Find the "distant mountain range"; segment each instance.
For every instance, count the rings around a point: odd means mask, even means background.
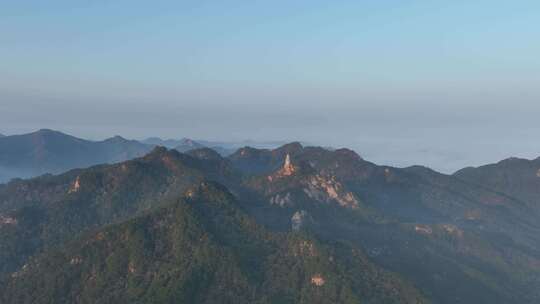
[[[74,170],[55,176],[48,175],[28,180],[16,180],[0,186],[0,303],[172,303],[540,303],[540,210],[537,197],[538,162],[512,159],[484,167],[466,169],[449,176],[420,166],[401,169],[373,164],[349,149],[330,150],[318,147],[306,147],[296,142],[273,149],[242,148],[226,157],[207,147],[184,152],[158,147],[143,157],[119,163]]]
[[[14,177],[30,177],[48,173],[57,174],[75,168],[86,167],[97,164],[118,162],[141,156],[150,151],[152,147],[133,140],[127,140],[118,136],[101,141],[89,141],[78,138],[53,130],[44,129],[28,134],[7,136],[0,138],[0,181],[5,181]]]
[[[151,137],[140,141],[142,143],[154,146],[163,146],[170,149],[174,148],[182,144],[182,140],[170,139],[165,139],[165,140],[158,137]]]
[[[286,144],[286,142],[279,141],[261,142],[249,140],[237,142],[215,141],[199,140],[195,140],[187,138],[179,139],[162,139],[158,137],[152,137],[140,141],[143,143],[156,146],[162,146],[182,152],[188,151],[194,149],[206,147],[213,149],[223,156],[227,156],[235,152],[237,149],[248,146],[256,148],[274,148]]]
[[[205,147],[204,145],[197,142],[193,140],[188,138],[184,138],[179,140],[173,139],[168,139],[164,140],[160,138],[156,137],[152,137],[141,141],[143,143],[155,146],[162,146],[171,149],[177,150],[181,152],[185,152],[191,150]]]
[[[205,147],[209,147],[224,156],[230,155],[236,151],[234,143],[220,143],[224,146],[219,146],[212,142],[206,141],[202,143],[186,138],[178,140],[173,139],[163,140],[157,137],[149,138],[141,141],[129,140],[117,136],[101,141],[94,141],[82,139],[53,130],[43,129],[32,133],[8,136],[0,136],[0,183],[8,181],[13,178],[27,178],[49,173],[54,174],[62,173],[71,169],[88,167],[92,165],[114,163],[127,160],[145,155],[155,146],[162,146],[184,152]]]

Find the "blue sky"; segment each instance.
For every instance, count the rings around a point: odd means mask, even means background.
[[[392,163],[404,165],[417,160],[403,158],[404,150],[413,156],[417,148],[475,162],[490,161],[508,154],[540,155],[540,146],[531,146],[540,108],[540,1],[164,1],[99,1],[3,1],[0,7],[0,133],[15,133],[41,127],[55,128],[93,138],[119,133],[129,137],[159,136],[219,139],[301,139],[322,144],[349,146]],[[477,157],[464,150],[472,144]],[[386,156],[381,150],[398,152]],[[500,150],[488,158],[480,156]]]

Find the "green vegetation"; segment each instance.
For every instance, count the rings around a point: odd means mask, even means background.
[[[402,169],[380,166],[365,161],[352,151],[344,149],[332,151],[320,148],[304,148],[297,142],[275,150],[242,149],[225,159],[210,149],[199,149],[186,154],[159,148],[142,158],[113,165],[103,165],[55,176],[49,175],[29,180],[16,180],[0,188],[0,303],[341,303],[425,303],[424,296],[434,303],[538,303],[540,298],[540,230],[533,201],[517,200],[509,190],[505,194],[421,167]],[[528,168],[519,175],[529,180],[537,166],[524,163]],[[532,196],[538,187],[521,188]],[[283,166],[286,155],[290,156],[291,166]]]
[[[277,234],[266,231],[238,209],[231,195],[220,185],[204,183],[198,188],[187,193],[189,198],[177,201],[144,215],[90,234],[59,249],[47,252],[34,258],[12,278],[2,291],[2,300],[7,303],[421,303],[426,302],[414,288],[392,274],[382,271],[372,264],[357,250],[342,244],[329,247],[304,234]]]

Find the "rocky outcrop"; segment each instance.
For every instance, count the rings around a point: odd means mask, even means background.
[[[430,226],[426,225],[417,224],[419,225],[415,225],[415,232],[419,233],[420,234],[431,235],[433,232],[432,228]]]
[[[463,237],[464,234],[463,230],[462,230],[456,226],[451,224],[443,224],[442,227],[443,230],[450,235],[455,236],[460,238]]]
[[[268,176],[268,180],[271,182],[276,179],[291,176],[296,173],[297,169],[297,167],[296,166],[292,164],[291,159],[289,154],[286,154],[285,160],[283,165],[275,174]]]
[[[68,194],[75,193],[79,191],[81,185],[80,182],[80,176],[77,176],[77,177],[72,186],[68,191]]]
[[[311,282],[312,284],[319,287],[324,285],[325,284],[325,280],[323,276],[321,274],[317,274],[313,276],[312,275]]]
[[[0,227],[6,225],[16,225],[18,223],[17,219],[11,217],[5,216],[0,214]]]
[[[286,194],[277,194],[271,197],[270,200],[270,204],[275,205],[282,207],[290,206],[292,204],[291,195],[288,191]]]
[[[299,231],[308,227],[312,225],[313,223],[313,219],[309,214],[308,212],[304,210],[300,210],[300,211],[295,212],[293,216],[291,218],[291,229],[294,231]]]
[[[339,182],[338,182],[334,176],[313,175],[307,182],[304,191],[310,198],[326,203],[337,202],[341,206],[351,208],[358,208],[359,203],[355,196],[352,192],[346,191],[343,185]]]
[[[290,155],[288,153],[286,156],[284,165],[281,172],[285,176],[289,176],[295,173],[295,168],[292,164],[290,159]]]
[[[265,189],[266,195],[268,195],[270,204],[277,205],[282,207],[294,205],[296,201],[305,201],[305,198],[297,196],[298,192],[294,190],[299,190],[305,194],[309,201],[315,201],[327,204],[337,204],[341,206],[354,209],[359,207],[359,201],[352,192],[346,190],[345,186],[341,183],[335,175],[324,170],[317,171],[309,162],[301,161],[297,164],[293,164],[290,154],[286,154],[283,165],[276,171],[272,175],[268,175],[263,184],[256,186],[261,189]]]

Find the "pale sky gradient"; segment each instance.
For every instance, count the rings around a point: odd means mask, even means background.
[[[323,145],[352,147],[366,158],[381,163],[402,166],[420,163],[447,172],[469,165],[477,165],[511,156],[540,157],[539,122],[540,104],[540,1],[134,1],[121,0],[71,1],[35,1],[0,2],[0,133],[15,134],[50,127],[84,137],[97,139],[117,134],[133,138],[152,136],[201,138],[215,140],[300,140]]]

